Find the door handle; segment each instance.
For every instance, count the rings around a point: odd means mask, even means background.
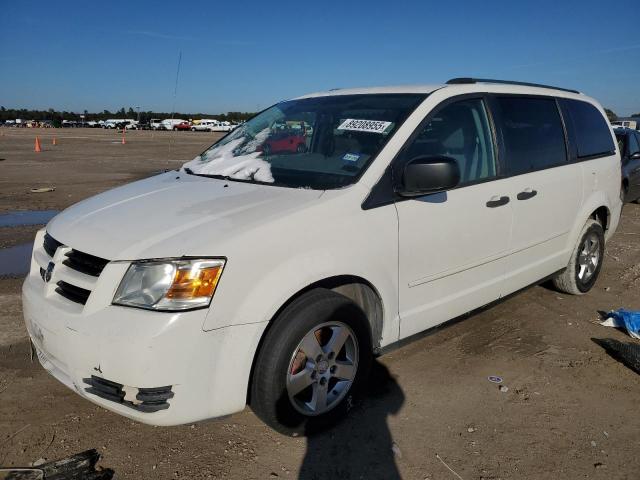
[[[517,194],[517,199],[520,200],[526,200],[532,198],[537,195],[537,191],[530,188],[528,188],[523,191]]]
[[[494,208],[499,207],[505,205],[509,203],[510,199],[508,196],[493,196],[488,202],[487,200],[486,206],[490,208]]]

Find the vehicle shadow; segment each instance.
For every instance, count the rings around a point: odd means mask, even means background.
[[[367,393],[362,404],[356,407],[342,422],[325,432],[313,434],[307,438],[307,449],[300,470],[299,480],[317,480],[330,478],[343,479],[379,479],[392,480],[401,478],[396,463],[396,455],[393,450],[393,439],[387,423],[387,417],[397,413],[403,404],[405,397],[400,387],[384,365],[374,360],[367,386]]]

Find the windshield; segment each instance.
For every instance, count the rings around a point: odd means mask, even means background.
[[[355,182],[411,112],[427,97],[423,94],[372,94],[368,95],[338,95],[288,101],[280,103],[266,110],[240,126],[193,160],[182,166],[187,173],[298,188],[329,189],[344,187]]]

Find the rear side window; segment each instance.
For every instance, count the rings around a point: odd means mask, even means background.
[[[561,165],[567,163],[566,146],[562,121],[554,98],[502,97],[496,98],[500,113],[502,133],[506,151],[506,163],[508,172],[511,176]]]
[[[636,153],[640,152],[640,145],[638,141],[638,137],[639,136],[634,133],[630,133],[629,136],[629,155],[633,155]]]
[[[562,99],[564,110],[568,115],[572,123],[577,146],[577,154],[578,158],[583,158],[601,156],[614,153],[615,149],[610,128],[608,123],[600,112],[596,107],[589,103],[577,100],[567,99]]]

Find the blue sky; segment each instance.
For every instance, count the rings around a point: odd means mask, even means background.
[[[640,1],[612,3],[599,0],[475,1],[318,1],[134,1],[33,1],[3,1],[0,10],[0,104],[6,107],[51,108],[75,111],[141,106],[143,110],[171,111],[174,103],[174,86],[179,52],[183,56],[174,108],[183,112],[255,111],[283,99],[327,88],[397,84],[440,83],[457,76],[473,76],[538,82],[580,89],[623,116],[640,110]]]

